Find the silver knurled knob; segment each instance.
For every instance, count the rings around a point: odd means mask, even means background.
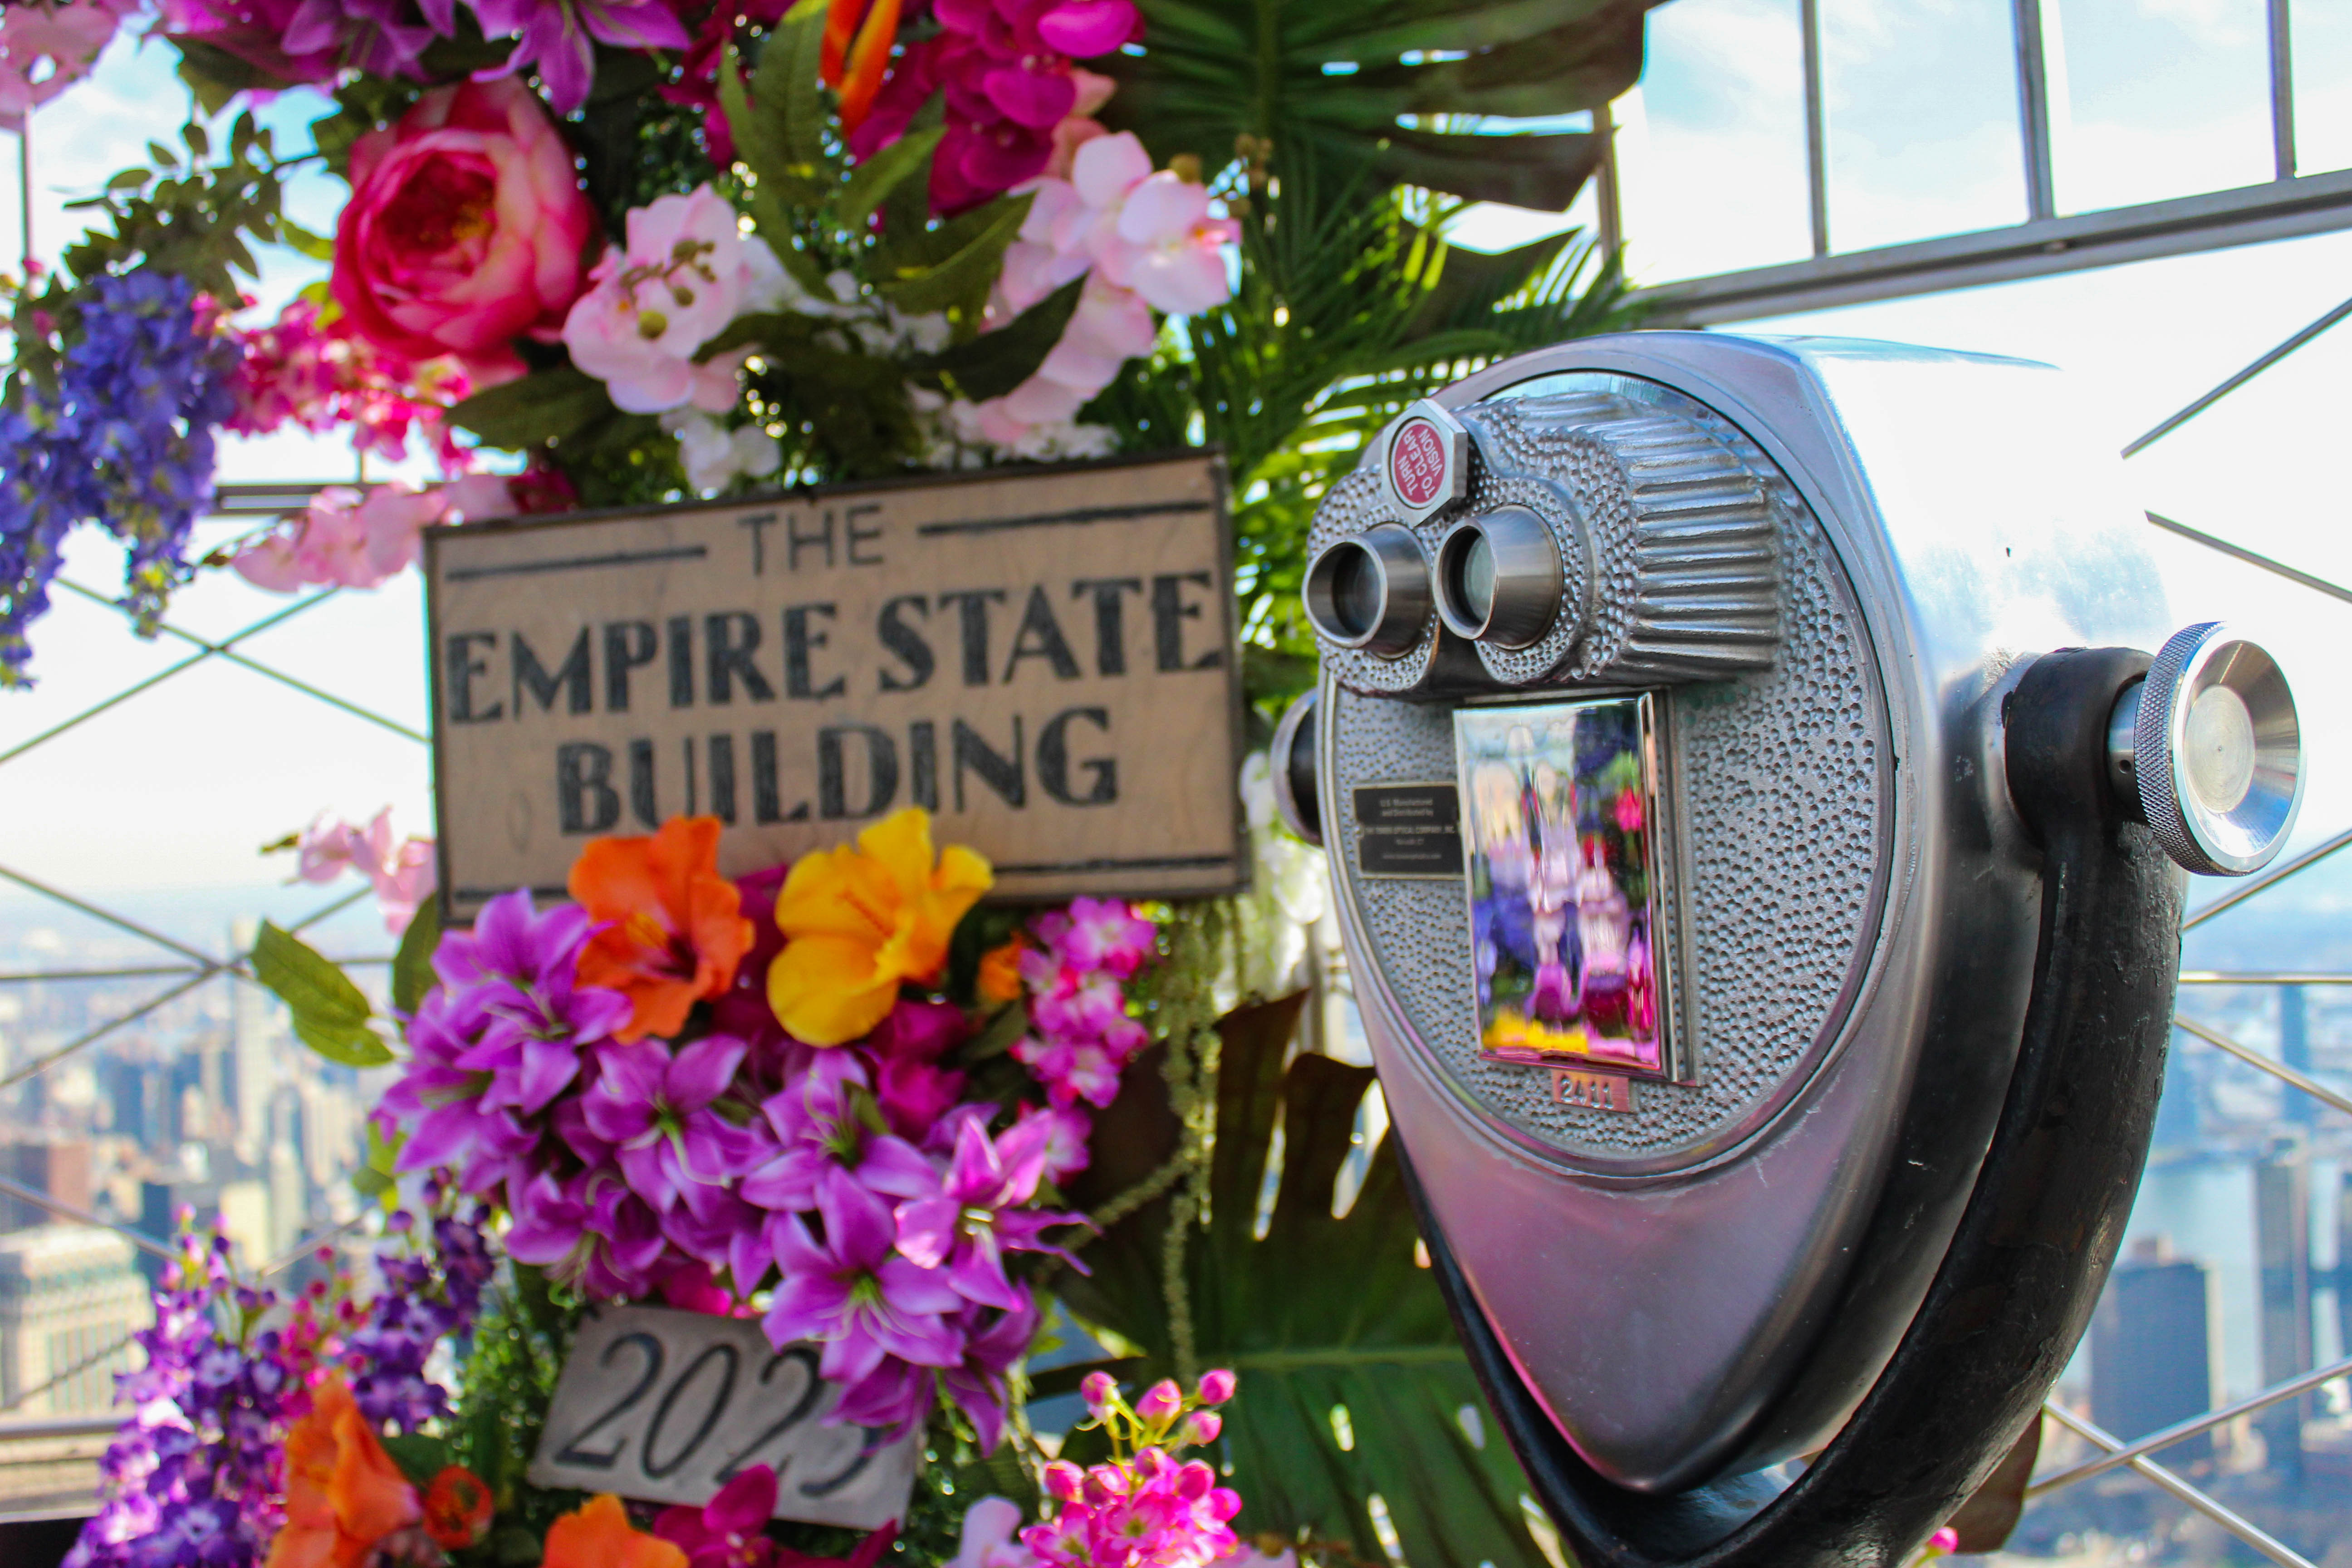
[[[2218,621],[2186,627],[2166,641],[2144,679],[2120,695],[2109,725],[2109,764],[2117,791],[2136,805],[2168,854],[2186,869],[2200,874],[2245,877],[2273,860],[2292,830],[2303,792],[2303,755],[2296,710],[2288,683],[2270,653]]]

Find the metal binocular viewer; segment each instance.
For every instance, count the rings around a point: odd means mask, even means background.
[[[2013,1447],[2078,1342],[2122,1237],[2162,1085],[2186,876],[2253,873],[2278,852],[2301,799],[2301,742],[2288,683],[2260,646],[2217,623],[2176,631],[2139,522],[2054,373],[2025,363],[1871,343],[1658,332],[1585,340],[1492,366],[1405,412],[1320,505],[1305,591],[1324,672],[1276,735],[1278,791],[1294,827],[1328,847],[1356,994],[1420,1205],[1426,1243],[1479,1374],[1535,1488],[1584,1568],[1698,1563],[1779,1568],[1891,1562],[1940,1525]]]

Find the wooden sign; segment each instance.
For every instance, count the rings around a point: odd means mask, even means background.
[[[583,1318],[558,1381],[529,1479],[536,1485],[609,1493],[656,1501],[701,1505],[742,1470],[771,1466],[780,1480],[775,1517],[870,1530],[905,1515],[919,1456],[919,1431],[892,1443],[868,1427],[824,1423],[840,1388],[817,1377],[820,1347],[796,1343],[776,1351],[756,1321],[651,1307],[603,1307]]]
[[[1024,899],[1207,894],[1240,887],[1249,865],[1236,787],[1241,705],[1223,459],[1213,454],[806,491],[767,500],[430,530],[425,540],[441,885],[453,918],[516,886],[559,894],[581,847],[596,836],[649,832],[672,815],[714,814],[725,824],[719,865],[730,875],[788,861],[909,804],[929,808],[940,840],[970,844],[995,864],[998,893]]]

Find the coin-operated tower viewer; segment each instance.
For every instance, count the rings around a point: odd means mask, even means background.
[[[2058,372],[2023,363],[1864,342],[1658,332],[1591,339],[1505,362],[1410,408],[1320,506],[1305,592],[1323,674],[1277,732],[1278,790],[1294,826],[1328,847],[1356,992],[1436,1268],[1483,1382],[1536,1488],[1583,1568],[1796,1568],[1891,1563],[1939,1526],[2015,1444],[2085,1328],[2135,1195],[2162,1081],[2187,871],[2242,877],[2277,854],[2301,799],[2301,742],[2287,680],[2254,641],[2218,623],[2176,628],[2137,518]]]

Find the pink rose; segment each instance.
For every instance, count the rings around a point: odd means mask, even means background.
[[[437,89],[427,94],[394,126],[360,138],[350,160],[352,194],[339,220],[331,289],[357,332],[385,352],[417,361],[452,353],[465,361],[478,385],[513,377],[523,368],[509,342],[520,335],[551,342],[583,286],[582,258],[596,224],[575,174],[572,153],[529,89],[511,78]]]

